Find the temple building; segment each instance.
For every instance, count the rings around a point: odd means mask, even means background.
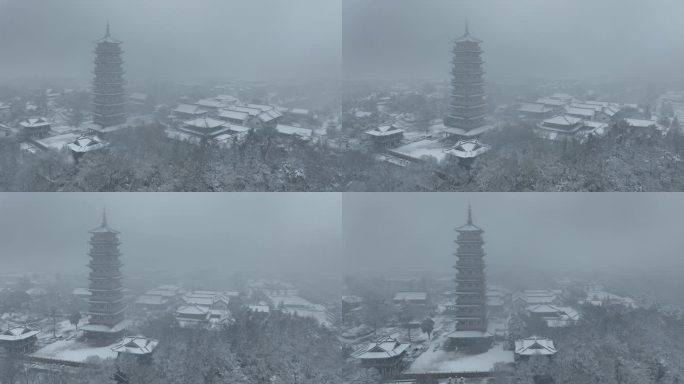
[[[401,143],[404,136],[404,130],[394,125],[384,125],[365,131],[365,133],[372,144],[378,148],[382,148],[390,146],[395,146]]]
[[[553,340],[535,336],[533,336],[528,338],[515,341],[515,360],[526,360],[533,356],[544,356],[550,358],[554,356],[557,352]]]
[[[492,343],[494,337],[486,331],[488,326],[487,317],[487,305],[484,255],[482,234],[483,230],[473,224],[471,208],[468,208],[468,220],[466,224],[456,229],[458,233],[456,242],[458,246],[455,256],[457,256],[456,268],[456,330],[449,335],[449,347],[454,347],[467,352],[480,352],[488,350]]]
[[[93,86],[93,123],[100,128],[93,128],[99,130],[103,130],[108,127],[120,125],[126,122],[126,115],[125,111],[126,103],[126,98],[124,92],[124,81],[123,77],[124,71],[122,67],[123,63],[121,56],[123,51],[120,46],[122,42],[111,37],[109,27],[108,23],[105,36],[96,42],[95,55],[96,53]]]
[[[120,340],[119,343],[112,347],[112,350],[117,353],[117,357],[120,358],[127,355],[134,356],[141,362],[147,362],[151,361],[152,355],[159,343],[159,340],[148,338],[141,336],[128,336]]]
[[[33,352],[39,331],[23,326],[19,326],[6,329],[5,331],[0,332],[0,348],[5,351],[7,355],[22,354]]]
[[[119,259],[121,254],[118,248],[120,244],[118,237],[119,232],[109,227],[104,211],[101,226],[90,231],[91,237],[90,241],[91,249],[89,253],[90,261],[89,288],[91,295],[88,300],[90,317],[88,323],[81,328],[85,333],[86,338],[96,341],[110,342],[121,337],[126,327],[125,313],[126,307],[124,301],[121,270],[122,264]]]
[[[352,356],[360,361],[361,367],[366,368],[376,368],[380,374],[386,377],[399,372],[403,369],[403,360],[406,356],[410,344],[401,342],[396,339],[389,337],[384,337],[368,344],[353,353]]]
[[[465,34],[456,40],[453,50],[452,85],[451,100],[448,114],[444,119],[444,129],[446,133],[459,139],[477,137],[492,127],[485,122],[486,106],[483,75],[484,75],[481,45],[482,41],[470,35],[467,23],[466,24]]]

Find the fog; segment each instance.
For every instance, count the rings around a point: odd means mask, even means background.
[[[320,275],[339,274],[341,241],[340,194],[280,194],[232,193],[228,194],[178,193],[131,194],[123,193],[63,193],[37,194],[23,193],[19,194],[0,194],[0,261],[2,273],[53,272],[87,274],[89,230],[100,225],[102,209],[106,207],[109,226],[121,232],[124,273],[130,276],[139,272],[192,273],[203,271],[223,272],[228,277],[237,272],[265,274],[299,272],[309,274],[313,271]]]
[[[343,52],[345,77],[350,78],[423,78],[448,79],[453,40],[463,34],[466,17],[469,21],[471,34],[483,41],[486,78],[488,82],[516,82],[553,79],[599,81],[628,80],[649,81],[680,80],[684,78],[684,24],[680,21],[684,11],[684,2],[676,0],[645,1],[639,0],[575,0],[569,1],[507,0],[454,1],[448,0],[345,0],[343,4]]]
[[[484,230],[485,249],[488,274],[498,275],[515,273],[518,277],[540,273],[586,277],[595,274],[606,276],[657,276],[663,280],[675,275],[679,279],[684,264],[682,254],[684,243],[681,230],[684,225],[684,196],[680,194],[641,193],[637,194],[607,193],[483,193],[421,194],[378,193],[374,194],[345,194],[342,201],[346,269],[352,273],[371,275],[409,274],[417,272],[453,273],[451,267],[456,260],[455,228],[467,222],[467,207],[471,202],[474,223]]]
[[[172,78],[178,80],[196,80],[208,78],[266,80],[284,78],[319,77],[339,77],[341,58],[341,8],[339,0],[143,0],[65,0],[55,1],[33,0],[0,0],[0,80],[27,78],[33,79],[74,78],[87,81],[91,77],[94,41],[104,36],[106,22],[110,20],[112,36],[123,41],[125,66],[128,80],[144,80],[150,78]]]

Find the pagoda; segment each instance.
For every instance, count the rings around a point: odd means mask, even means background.
[[[491,127],[485,123],[486,106],[483,75],[484,75],[481,45],[482,41],[470,35],[468,25],[466,21],[465,34],[456,40],[452,51],[453,55],[452,62],[452,91],[448,114],[444,119],[445,132],[460,139],[477,137]]]
[[[96,41],[95,55],[96,53],[93,86],[93,122],[102,128],[123,124],[126,120],[125,107],[124,82],[123,77],[124,71],[122,67],[123,63],[121,56],[123,52],[120,46],[122,42],[111,37],[109,26],[107,22],[106,33],[104,37]]]
[[[118,248],[120,244],[118,237],[119,232],[108,226],[106,215],[104,211],[101,226],[90,231],[91,237],[90,242],[91,248],[89,253],[90,259],[89,290],[91,294],[89,301],[89,323],[81,328],[85,331],[86,338],[98,341],[109,342],[120,338],[125,330],[126,324],[124,312],[126,308],[124,303],[121,268],[122,264],[119,259],[121,254]]]
[[[479,352],[486,351],[491,345],[493,338],[487,331],[486,294],[485,269],[482,230],[473,223],[470,205],[468,211],[468,220],[466,224],[456,229],[458,233],[456,243],[458,247],[455,256],[457,256],[456,268],[456,297],[455,301],[456,317],[456,330],[449,335],[450,346],[469,352]]]

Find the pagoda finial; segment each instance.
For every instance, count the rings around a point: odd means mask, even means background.
[[[102,226],[104,227],[108,226],[107,221],[106,210],[106,206],[104,209],[103,207],[102,220]]]
[[[472,219],[472,211],[470,203],[469,202],[468,209],[468,220],[467,224],[470,225],[472,225],[473,224]]]
[[[468,36],[469,34],[469,27],[468,18],[466,18],[465,21],[465,36]]]
[[[110,34],[110,27],[109,20],[107,20],[106,29],[106,33],[105,37],[111,37]]]

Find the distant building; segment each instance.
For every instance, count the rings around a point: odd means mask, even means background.
[[[482,41],[470,35],[467,23],[466,25],[465,34],[456,40],[453,50],[452,84],[451,99],[448,115],[444,119],[445,131],[449,134],[461,138],[476,137],[490,128],[485,122],[486,110],[486,104],[484,88],[482,50],[480,46]]]
[[[175,118],[182,120],[187,120],[196,119],[201,117],[207,114],[207,110],[200,108],[199,106],[187,104],[180,104],[172,111]]]
[[[538,103],[523,103],[518,110],[518,113],[527,118],[540,120],[548,118],[553,114],[553,109],[546,105]]]
[[[196,119],[185,121],[181,129],[192,134],[194,134],[200,137],[211,138],[227,131],[225,122],[209,117],[202,117]]]
[[[312,138],[313,132],[311,129],[281,124],[277,124],[275,128],[278,134],[282,136],[289,137],[296,137],[303,140],[309,140]]]
[[[102,39],[96,41],[97,45],[95,51],[96,55],[94,72],[95,76],[93,83],[93,123],[98,125],[103,128],[124,124],[126,121],[126,100],[124,92],[123,63],[121,56],[123,52],[120,46],[122,42],[111,37],[109,27],[107,23],[106,34]]]
[[[90,152],[94,151],[99,150],[108,146],[109,144],[108,142],[104,141],[95,135],[82,135],[72,142],[66,146],[73,152],[75,158],[78,158],[84,154]]]
[[[140,362],[149,362],[152,358],[153,353],[159,343],[159,340],[138,336],[126,336],[117,344],[110,349],[117,353],[117,357],[128,355],[136,356]]]
[[[575,310],[573,308],[548,304],[538,304],[529,306],[526,308],[526,312],[531,316],[544,320],[547,324],[547,326],[553,328],[569,326],[575,324],[579,319],[579,313]]]
[[[584,126],[583,119],[567,115],[559,115],[552,118],[544,120],[535,126],[534,131],[537,136],[545,139],[554,140],[572,140],[576,138],[578,133]]]
[[[16,327],[12,327],[0,332],[0,348],[3,348],[7,354],[11,355],[18,354],[26,354],[34,351],[39,331],[23,326]]]
[[[592,120],[596,114],[596,110],[592,108],[587,108],[572,106],[566,106],[564,110],[566,115],[581,119],[588,120]]]
[[[360,311],[362,310],[363,298],[359,296],[351,295],[346,295],[341,297],[341,313],[342,321],[347,323],[351,322],[360,321],[361,319]]]
[[[397,127],[393,125],[384,125],[365,131],[365,133],[369,139],[376,147],[381,147],[395,146],[399,144],[403,138],[404,130]]]
[[[404,303],[414,305],[425,305],[428,303],[427,292],[399,292],[395,294],[393,300],[394,304],[400,305]]]
[[[489,151],[491,148],[489,145],[483,144],[477,139],[470,139],[466,140],[459,140],[453,147],[449,148],[446,152],[447,154],[456,158],[467,164],[475,158]]]
[[[553,340],[546,338],[536,337],[538,336],[532,336],[532,337],[515,341],[515,360],[526,360],[533,356],[538,356],[553,357],[557,352]]]
[[[144,113],[150,111],[152,108],[152,102],[148,94],[144,93],[137,92],[131,93],[128,97],[128,104],[131,109],[132,110],[138,113]]]
[[[517,310],[521,310],[531,305],[544,304],[557,305],[561,305],[562,299],[562,290],[526,290],[519,292],[515,292],[512,299],[514,308]]]
[[[32,138],[41,138],[46,137],[49,133],[51,126],[50,122],[44,118],[39,117],[37,118],[30,118],[20,122],[20,125],[25,136]]]
[[[409,343],[402,343],[395,339],[390,337],[386,337],[368,344],[353,353],[352,357],[359,360],[363,368],[376,368],[382,375],[387,376],[400,372],[403,368],[403,359],[407,356],[407,351],[410,345]]]

